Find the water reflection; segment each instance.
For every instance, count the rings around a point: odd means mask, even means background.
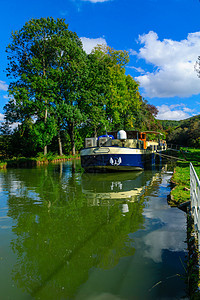
[[[158,188],[161,181],[159,173],[150,172],[110,174],[83,174],[71,172],[71,163],[32,169],[9,170],[1,176],[2,188],[7,194],[8,211],[7,215],[13,220],[14,224],[12,228],[14,235],[10,243],[13,251],[17,256],[17,260],[14,264],[12,270],[12,278],[19,289],[34,299],[62,299],[83,298],[82,288],[88,281],[89,287],[92,274],[94,270],[105,271],[118,269],[119,277],[124,273],[124,266],[119,270],[122,259],[134,258],[138,239],[137,234],[144,231],[147,222],[146,197]],[[151,241],[151,233],[144,240],[147,246]],[[117,293],[117,281],[115,281],[116,289],[111,294]],[[130,292],[126,299],[133,299]],[[102,283],[102,290],[104,286],[106,293],[106,283]],[[91,294],[87,291],[85,300]],[[22,299],[20,295],[14,299]]]
[[[144,220],[142,214],[143,204],[137,202],[128,207],[126,218],[121,218],[121,212],[119,208],[119,203],[112,202],[112,205],[103,205],[97,206],[88,204],[88,196],[82,192],[83,186],[74,173],[69,174],[67,166],[58,166],[62,171],[62,177],[60,170],[52,168],[46,168],[26,170],[9,170],[5,177],[4,187],[10,187],[8,202],[9,207],[8,214],[15,222],[13,229],[15,236],[11,243],[13,251],[17,254],[18,260],[13,269],[13,278],[20,288],[26,291],[34,297],[40,297],[40,299],[66,299],[72,297],[81,284],[87,281],[89,270],[93,267],[107,269],[113,268],[119,261],[121,257],[133,255],[135,250],[128,235],[142,227]],[[125,178],[124,183],[133,183],[133,189],[137,186],[132,180]],[[112,178],[112,183],[116,182]],[[85,181],[84,175],[82,181]]]
[[[95,173],[97,174],[84,173],[81,178],[82,193],[86,195],[87,199],[88,205],[102,206],[103,205],[109,206],[118,204],[118,206],[123,214],[129,212],[129,207],[130,203],[135,202],[139,200],[139,196],[141,196],[147,191],[147,187],[153,185],[154,180],[156,177],[156,172],[153,177],[151,172],[127,172],[123,173],[113,173],[103,174]]]
[[[118,199],[130,201],[134,202],[137,196],[141,193],[143,189],[142,182],[142,176],[143,172],[134,172],[130,173],[125,173],[119,174],[121,173],[98,174],[92,174],[84,173],[81,178],[82,188],[82,192],[87,195],[87,199],[89,200],[91,204],[98,205],[105,203],[109,203],[108,200],[114,200]]]

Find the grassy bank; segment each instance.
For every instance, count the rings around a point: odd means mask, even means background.
[[[181,204],[190,200],[190,161],[192,163],[199,178],[200,178],[200,149],[187,149],[187,151],[183,151],[178,153],[178,157],[186,161],[178,161],[176,166],[171,180],[174,187],[171,192],[171,198],[168,203],[173,206],[178,206]],[[200,299],[200,289],[199,291],[200,283],[199,255],[198,246],[198,242],[195,230],[194,229],[194,222],[189,206],[187,209],[187,234],[188,256],[187,265],[189,293],[192,300]]]
[[[3,169],[11,167],[30,167],[39,165],[43,164],[47,164],[53,162],[65,161],[75,159],[77,159],[81,156],[77,154],[77,155],[74,156],[70,155],[64,155],[62,156],[51,154],[44,155],[40,153],[37,157],[32,158],[20,157],[14,157],[10,159],[0,161],[0,169]]]
[[[192,162],[196,172],[200,179],[200,149],[189,149],[188,148],[186,152],[184,148],[183,151],[178,153],[178,157],[182,159],[185,159],[185,161],[177,161],[177,164],[174,170],[174,172],[171,181],[173,185],[174,183],[174,187],[171,192],[171,199],[168,204],[172,205],[177,206],[185,202],[190,200],[190,162]]]

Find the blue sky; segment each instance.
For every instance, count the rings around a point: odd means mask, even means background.
[[[12,31],[20,30],[24,24],[32,18],[50,17],[59,18],[65,18],[70,30],[76,32],[82,40],[84,47],[87,52],[91,51],[92,47],[99,43],[104,43],[117,50],[127,50],[130,54],[130,62],[126,69],[126,73],[131,75],[140,82],[140,92],[149,103],[155,105],[159,110],[158,118],[180,120],[200,113],[200,80],[194,70],[194,65],[200,53],[200,2],[196,0],[59,0],[55,1],[49,0],[29,0],[13,0],[7,1],[1,0],[0,27],[0,49],[1,53],[0,82],[0,120],[3,116],[3,107],[8,100],[7,95],[8,80],[5,71],[7,64],[5,49],[9,42]]]

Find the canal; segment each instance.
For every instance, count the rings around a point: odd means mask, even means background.
[[[80,161],[55,164],[29,169],[8,169],[0,172],[0,288],[1,294],[0,299],[20,300],[31,299],[51,300],[66,299],[114,300],[125,299],[144,300],[159,299],[187,299],[186,272],[186,215],[176,208],[171,208],[167,203],[167,196],[170,192],[169,181],[172,174],[168,171],[166,166],[159,170],[138,172],[100,174],[87,174],[81,172]]]

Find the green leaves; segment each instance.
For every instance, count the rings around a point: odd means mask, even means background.
[[[63,19],[50,18],[33,19],[26,23],[21,30],[12,33],[11,42],[7,48],[8,61],[7,76],[12,80],[9,86],[10,99],[5,108],[6,120],[10,122],[18,122],[23,125],[27,120],[32,120],[33,124],[30,135],[34,144],[44,148],[52,142],[54,137],[58,136],[59,144],[59,151],[61,152],[61,142],[60,133],[66,132],[70,139],[72,150],[75,154],[75,136],[84,126],[86,134],[91,131],[96,135],[103,132],[105,127],[116,130],[132,128],[142,118],[141,107],[144,103],[138,91],[139,85],[131,76],[125,74],[125,68],[129,61],[128,51],[116,50],[106,46],[98,46],[88,55],[84,52],[82,44],[76,33],[69,31],[68,26]],[[150,114],[154,113],[154,107],[145,105]]]
[[[22,122],[29,116],[37,120],[34,126],[34,142],[44,147],[51,142],[52,138],[57,134],[57,130],[61,130],[63,125],[67,126],[68,122],[73,122],[78,125],[83,118],[79,109],[75,109],[81,100],[82,88],[81,88],[83,79],[86,73],[86,53],[83,51],[81,42],[76,34],[68,30],[68,26],[63,19],[43,18],[39,19],[32,19],[23,26],[21,30],[12,33],[12,43],[7,47],[8,61],[7,75],[14,80],[9,87],[9,92],[12,98],[5,107],[7,120]],[[61,102],[65,108],[62,115],[60,112]]]
[[[55,119],[51,117],[47,119],[46,123],[42,122],[44,121],[39,120],[33,125],[31,133],[32,139],[36,145],[38,145],[43,148],[51,143],[53,137],[56,135],[57,131],[57,125]]]

